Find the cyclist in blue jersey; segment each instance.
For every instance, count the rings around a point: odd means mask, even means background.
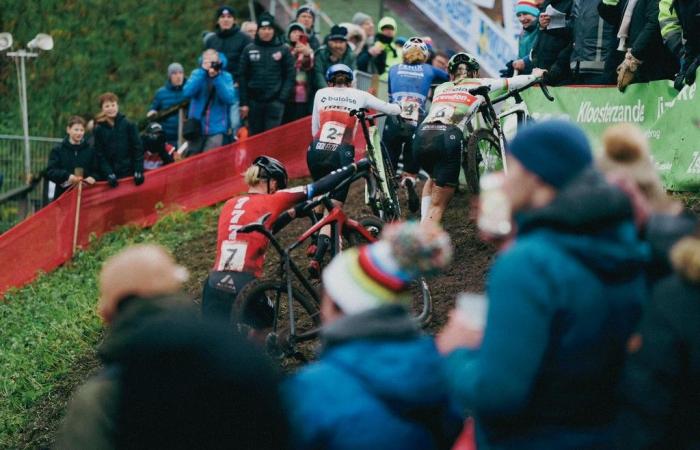
[[[407,189],[409,201],[409,210],[416,213],[420,206],[420,200],[415,190],[416,176],[419,170],[419,166],[413,157],[412,148],[413,137],[418,125],[424,118],[426,114],[425,106],[429,90],[433,83],[441,83],[449,80],[448,73],[425,63],[429,55],[428,45],[419,37],[412,37],[406,41],[403,47],[403,63],[390,68],[388,80],[388,86],[390,102],[399,104],[403,110],[399,117],[388,117],[384,128],[382,142],[389,154],[392,163],[395,168],[403,151],[403,166],[402,184]]]

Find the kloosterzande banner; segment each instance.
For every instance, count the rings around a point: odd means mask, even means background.
[[[700,191],[700,99],[697,92],[697,84],[687,86],[680,92],[676,91],[668,80],[630,85],[623,94],[614,87],[569,87],[549,88],[556,101],[548,102],[537,88],[523,92],[523,98],[534,119],[539,120],[550,117],[564,117],[578,123],[587,133],[599,151],[601,136],[605,129],[615,123],[627,122],[636,124],[644,130],[649,139],[655,164],[667,188],[676,191]]]
[[[487,16],[470,0],[411,0],[417,7],[446,32],[462,47],[477,57],[483,69],[494,77],[505,67],[505,63],[517,58],[517,40],[511,35],[506,34],[503,27],[493,21]]]

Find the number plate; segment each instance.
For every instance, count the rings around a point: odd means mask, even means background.
[[[428,116],[425,121],[429,122],[434,119],[438,120],[444,123],[450,121],[455,111],[455,107],[450,105],[433,105]]]
[[[401,116],[405,119],[416,122],[418,121],[420,105],[418,101],[404,99],[399,103],[402,109]]]
[[[247,249],[247,243],[238,241],[227,240],[222,242],[221,249],[221,256],[217,270],[222,271],[242,271],[244,266]]]
[[[341,144],[346,129],[346,125],[339,122],[329,121],[324,124],[320,136],[320,141],[326,143],[337,144],[335,145]]]

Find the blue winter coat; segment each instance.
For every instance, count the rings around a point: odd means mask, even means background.
[[[303,369],[285,384],[285,388],[292,428],[297,433],[294,447],[298,449],[359,450],[381,449],[426,450],[436,448],[431,431],[418,420],[406,418],[412,412],[423,418],[429,417],[441,438],[451,444],[461,427],[462,420],[449,405],[441,360],[431,339],[419,336],[403,308],[391,306],[400,310],[402,327],[409,332],[403,336],[396,335],[398,320],[375,319],[377,311],[347,317],[332,325],[325,335],[327,341],[331,335],[347,334],[327,348],[319,361]],[[388,312],[398,317],[396,310]]]
[[[647,294],[643,269],[649,249],[637,237],[628,200],[622,192],[606,185],[600,176],[591,171],[549,206],[520,217],[518,235],[514,244],[499,256],[487,279],[489,309],[483,342],[480,351],[461,349],[449,355],[447,362],[450,385],[463,406],[472,410],[477,417],[477,433],[480,449],[612,449],[612,424],[616,413],[615,390],[624,358],[625,343],[637,322]]]
[[[158,89],[150,106],[149,110],[161,111],[180,103],[185,100],[185,95],[183,89],[184,84],[180,86],[173,86],[169,79],[165,85]],[[167,142],[177,147],[178,131],[178,114],[175,113],[160,121],[166,137]]]
[[[184,86],[183,91],[185,96],[191,99],[188,117],[201,119],[203,135],[207,136],[225,133],[229,130],[229,107],[236,102],[236,95],[231,74],[223,69],[215,78],[210,78],[205,70],[199,67],[194,70]],[[206,111],[204,109],[212,86],[216,91]],[[227,61],[224,55],[219,53],[220,61],[226,66]]]

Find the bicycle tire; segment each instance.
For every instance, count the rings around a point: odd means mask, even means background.
[[[270,301],[274,298],[273,302],[279,302],[276,327],[267,334],[266,345],[268,351],[275,356],[295,356],[297,352],[296,343],[316,339],[321,324],[319,308],[315,301],[311,299],[294,286],[292,290],[295,318],[296,334],[294,338],[290,339],[290,330],[287,293],[287,284],[281,280],[263,279],[253,281],[246,285],[236,297],[232,310],[231,323],[240,331],[249,331],[259,329],[249,323],[244,323],[245,312],[251,302],[264,296]],[[275,294],[271,299],[270,294]]]
[[[378,238],[384,226],[385,222],[376,216],[363,216],[356,221],[362,226],[368,230],[375,238]],[[347,242],[347,247],[354,247],[370,243],[366,238],[355,231],[356,230],[346,229],[343,232],[345,241]]]
[[[424,277],[421,277],[413,283],[419,286],[413,286],[412,289],[414,293],[414,298],[417,294],[419,298],[420,309],[418,315],[412,318],[423,328],[427,327],[430,323],[432,319],[433,309],[433,303],[432,296],[429,285]],[[418,295],[415,291],[420,291]]]
[[[486,173],[502,170],[503,164],[499,139],[498,139],[491,130],[481,129],[471,133],[467,141],[466,156],[466,161],[463,161],[463,167],[468,187],[473,194],[478,194],[480,177]]]

